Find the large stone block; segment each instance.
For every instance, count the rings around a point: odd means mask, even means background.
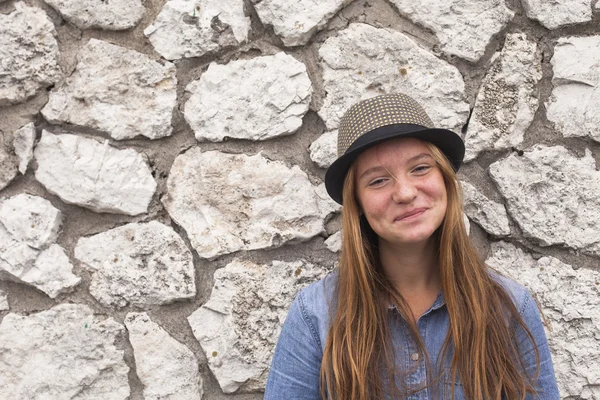
[[[538,21],[544,26],[549,29],[556,29],[564,26],[587,22],[592,19],[592,0],[522,0],[523,6],[528,17]]]
[[[293,299],[302,287],[325,276],[329,272],[329,268],[308,263],[304,261],[286,262],[274,261],[269,265],[259,265],[247,261],[235,260],[223,268],[215,272],[215,282],[210,298],[203,306],[188,317],[188,321],[208,360],[209,365],[224,393],[259,391],[264,390],[270,363],[281,328]]]
[[[467,216],[489,233],[496,236],[505,236],[510,234],[510,228],[507,214],[503,204],[497,203],[489,199],[474,186],[467,182],[461,182],[464,196],[464,209]]]
[[[120,30],[133,28],[141,19],[146,11],[141,0],[112,0],[108,1],[86,0],[70,1],[72,0],[46,0],[44,1],[58,11],[65,19],[80,29],[98,28],[108,30]]]

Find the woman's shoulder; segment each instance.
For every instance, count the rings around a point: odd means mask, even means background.
[[[500,285],[508,293],[517,309],[522,315],[526,307],[529,306],[529,302],[531,301],[535,302],[529,290],[525,286],[511,278],[504,275],[497,271],[490,268],[489,273],[492,279]]]
[[[335,270],[319,280],[312,283],[302,289],[297,296],[297,300],[302,302],[302,306],[305,308],[315,310],[320,310],[324,308],[328,308],[336,298],[335,294],[337,289],[338,275],[338,271]]]

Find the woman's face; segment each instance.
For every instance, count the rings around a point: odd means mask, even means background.
[[[447,197],[445,183],[440,170],[423,142],[413,138],[400,138],[387,141],[366,150],[357,158],[356,173],[356,187],[359,204],[373,231],[383,240],[393,244],[401,245],[423,243],[429,240],[444,220],[447,206]]]

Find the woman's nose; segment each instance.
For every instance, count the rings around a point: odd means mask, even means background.
[[[418,191],[414,183],[407,179],[399,179],[394,179],[394,184],[392,196],[393,201],[397,203],[410,203],[417,195]]]

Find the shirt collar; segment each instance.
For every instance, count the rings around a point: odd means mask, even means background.
[[[444,293],[440,290],[436,299],[430,308],[423,313],[423,316],[428,314],[431,312],[441,308],[445,305],[445,300],[443,294]],[[388,307],[388,311],[395,310],[397,311],[397,307],[393,304],[389,304]]]

